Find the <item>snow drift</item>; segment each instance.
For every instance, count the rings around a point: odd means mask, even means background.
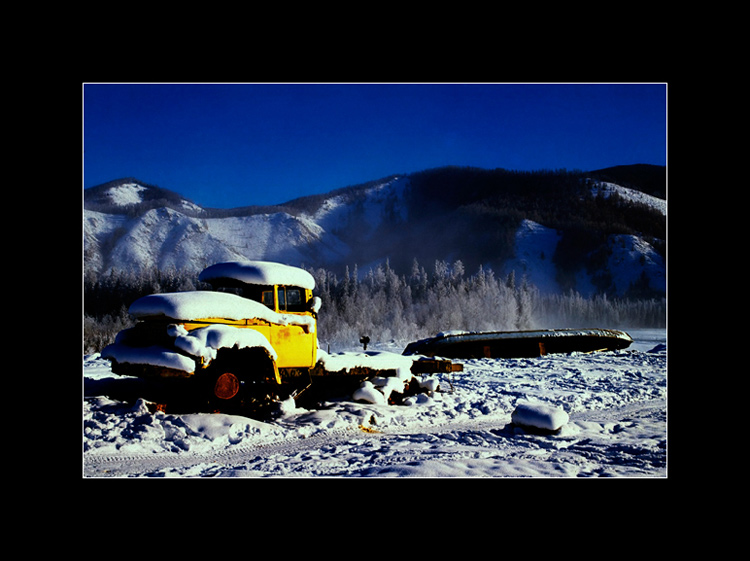
[[[667,474],[667,362],[665,330],[655,330],[629,330],[635,341],[627,350],[590,354],[552,355],[528,359],[475,359],[464,361],[464,371],[434,376],[443,389],[430,396],[418,396],[407,406],[386,406],[373,395],[375,403],[359,403],[351,397],[329,401],[316,409],[303,409],[286,402],[275,418],[262,421],[226,414],[169,414],[149,409],[148,403],[138,399],[138,380],[113,376],[108,362],[97,355],[84,356],[83,469],[85,477],[458,477],[637,477],[664,478]],[[512,417],[516,411],[516,419],[555,427],[566,414],[568,421],[552,434],[514,429]],[[134,396],[127,402],[109,398],[116,391]],[[372,355],[372,360],[395,359],[401,355]],[[555,408],[544,417],[542,405]]]

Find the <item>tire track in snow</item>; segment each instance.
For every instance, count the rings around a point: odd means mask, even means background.
[[[493,417],[489,419],[483,417],[467,420],[437,424],[419,424],[385,427],[368,427],[363,430],[362,426],[353,425],[349,427],[321,431],[306,437],[281,438],[256,444],[242,444],[237,446],[203,452],[157,452],[150,454],[121,455],[90,452],[84,453],[84,475],[88,477],[142,475],[168,469],[178,469],[207,464],[217,464],[228,466],[253,460],[266,458],[276,455],[293,455],[324,447],[339,446],[355,439],[373,440],[433,434],[466,430],[477,430],[483,427],[501,427],[510,420],[510,415],[505,415],[501,418]]]
[[[435,460],[442,463],[485,457],[526,457],[541,461],[552,455],[577,455],[601,466],[621,464],[634,459],[626,445],[605,449],[614,443],[592,441],[587,435],[550,439],[515,435],[505,427],[510,423],[510,414],[496,413],[491,415],[437,424],[414,424],[371,427],[372,431],[366,431],[356,425],[317,432],[306,437],[298,436],[201,452],[160,453],[133,455],[98,454],[94,452],[84,454],[85,477],[163,476],[170,471],[178,476],[194,468],[201,468],[199,475],[209,475],[236,470],[258,471],[258,475],[284,476],[311,475],[329,476],[352,475],[376,475],[390,467]],[[635,402],[619,407],[571,412],[570,422],[584,422],[625,427],[631,419],[646,420],[660,415],[665,410],[665,399]],[[664,450],[654,453],[652,458],[643,458],[632,466],[665,467]],[[294,469],[309,466],[311,462],[319,466],[312,473],[307,469]],[[358,458],[356,465],[347,465],[347,459]],[[614,458],[613,451],[624,459]]]
[[[89,453],[84,453],[84,475],[89,476],[118,476],[137,475],[172,468],[184,468],[204,464],[228,464],[240,462],[260,456],[266,456],[303,451],[322,446],[332,441],[344,440],[353,435],[369,435],[355,427],[342,429],[334,429],[327,433],[318,433],[308,437],[282,438],[256,444],[243,444],[238,446],[204,452],[161,453],[130,455],[120,455]]]

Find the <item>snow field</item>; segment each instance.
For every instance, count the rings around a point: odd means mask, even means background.
[[[439,382],[441,391],[415,396],[408,406],[356,402],[352,397],[329,401],[318,410],[300,409],[291,401],[281,404],[277,417],[264,422],[239,416],[201,414],[179,415],[150,411],[141,399],[125,403],[108,398],[105,391],[113,384],[136,383],[111,374],[108,362],[93,354],[84,358],[83,469],[85,477],[567,477],[584,476],[666,477],[666,335],[664,330],[628,330],[637,342],[625,351],[589,354],[550,355],[533,359],[480,359],[463,361],[465,371],[426,377]],[[568,417],[555,434],[538,434],[513,420],[514,414],[536,415],[546,411],[549,418]]]

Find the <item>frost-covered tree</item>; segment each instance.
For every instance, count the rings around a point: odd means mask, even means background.
[[[369,336],[373,344],[394,341],[401,344],[448,330],[488,331],[575,327],[664,327],[666,322],[666,298],[612,298],[602,294],[589,299],[574,291],[563,294],[543,294],[523,276],[519,282],[514,270],[505,278],[498,278],[492,269],[479,266],[475,273],[468,274],[459,259],[451,265],[444,261],[436,261],[429,272],[415,258],[407,275],[401,275],[387,262],[370,270],[361,278],[356,264],[340,277],[325,268],[307,268],[316,282],[315,295],[322,299],[322,307],[318,317],[318,338],[322,347],[357,347],[361,336]],[[114,270],[98,276],[86,275],[84,279],[84,348],[88,353],[99,350],[112,341],[119,330],[133,323],[126,310],[137,298],[150,293],[184,291],[210,288],[197,280],[196,274],[177,270],[161,270],[155,268],[138,273]]]
[[[373,343],[393,341],[401,343],[426,337],[448,330],[478,331],[573,327],[664,326],[666,300],[637,301],[600,296],[586,298],[574,291],[564,295],[544,295],[524,275],[519,281],[514,270],[501,280],[491,270],[480,266],[474,274],[468,277],[459,260],[451,265],[444,261],[435,261],[430,275],[415,259],[407,275],[399,276],[388,262],[369,270],[361,280],[355,274],[338,280],[335,276],[318,274],[327,280],[315,290],[327,295],[319,319],[319,338],[323,344],[356,347],[360,336],[368,335]]]

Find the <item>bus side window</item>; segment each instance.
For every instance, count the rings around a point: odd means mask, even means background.
[[[273,310],[274,308],[274,295],[273,291],[262,291],[262,303],[266,306]]]
[[[288,311],[300,312],[305,311],[304,308],[300,289],[296,288],[287,288],[286,291],[286,299]]]
[[[286,311],[286,306],[285,289],[282,287],[278,287],[278,310],[281,311]]]

